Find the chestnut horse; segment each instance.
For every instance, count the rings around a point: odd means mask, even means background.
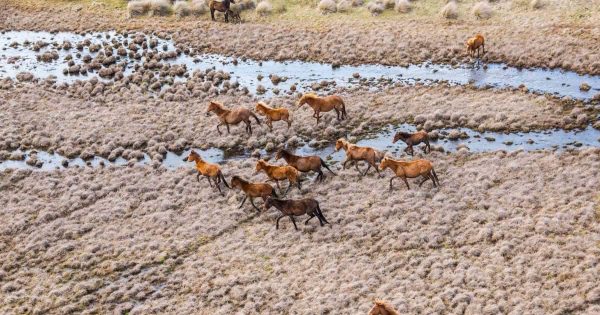
[[[483,51],[482,54],[485,54],[485,41],[483,35],[479,34],[478,34],[473,37],[468,39],[465,45],[467,49],[467,53],[472,57],[474,56],[475,51],[477,51],[477,58],[481,57],[480,56],[479,49],[481,47]]]
[[[230,110],[225,108],[220,102],[210,101],[206,113],[207,117],[213,111],[219,118],[220,122],[217,126],[217,131],[222,134],[219,128],[221,125],[225,125],[227,129],[228,135],[230,132],[229,125],[236,125],[243,121],[246,125],[246,131],[252,136],[252,129],[251,125],[250,116],[254,117],[258,125],[262,124],[256,115],[246,108],[240,107]]]
[[[421,143],[425,143],[426,147],[424,150],[425,153],[430,152],[431,150],[429,142],[429,137],[427,131],[418,131],[414,133],[409,133],[400,131],[395,134],[393,139],[393,143],[395,143],[399,140],[401,140],[408,145],[405,151],[409,152],[410,155],[414,155],[413,145],[417,145]]]
[[[396,175],[390,179],[390,190],[392,190],[392,182],[394,178],[401,178],[405,183],[408,189],[411,189],[406,178],[415,178],[420,176],[424,178],[419,185],[420,188],[424,182],[431,179],[435,188],[440,184],[431,162],[427,160],[421,159],[407,162],[395,160],[385,157],[381,162],[379,167],[383,172],[386,168],[390,168]]]
[[[277,218],[276,225],[276,229],[278,229],[280,219],[284,217],[289,217],[293,223],[296,230],[298,230],[294,217],[295,216],[300,216],[306,214],[310,216],[305,222],[305,225],[308,224],[309,220],[316,216],[319,220],[321,227],[325,224],[330,224],[323,215],[318,202],[314,199],[310,198],[293,200],[283,200],[269,197],[265,203],[265,210],[268,210],[272,206],[280,210],[282,214]]]
[[[312,93],[308,93],[303,95],[298,102],[298,106],[301,107],[305,104],[308,104],[314,111],[313,117],[317,119],[317,126],[320,119],[320,112],[328,112],[332,110],[336,111],[338,121],[346,119],[347,115],[344,102],[340,96],[335,95],[323,97],[320,97]]]
[[[346,153],[346,157],[343,163],[343,167],[345,170],[347,162],[353,162],[357,170],[361,176],[366,175],[370,168],[373,167],[381,177],[381,175],[378,168],[376,163],[383,159],[385,155],[385,153],[376,150],[370,147],[362,147],[352,144],[345,140],[346,139],[341,138],[336,141],[335,151],[339,151],[342,147]],[[365,174],[361,173],[358,167],[357,161],[364,161],[368,163],[368,166],[364,173]]]
[[[258,102],[255,109],[258,113],[266,117],[266,123],[269,127],[272,132],[273,129],[272,122],[281,120],[287,122],[288,128],[289,129],[292,122],[290,118],[289,111],[284,108],[272,108],[263,102]]]
[[[272,197],[278,197],[271,185],[264,183],[252,183],[245,180],[238,176],[234,176],[231,180],[231,188],[238,188],[245,192],[245,196],[240,205],[239,208],[243,206],[247,198],[249,197],[251,203],[254,208],[260,212],[260,209],[254,204],[253,199],[257,197],[261,198],[266,202],[267,198]]]
[[[324,174],[320,167],[324,167],[330,172],[334,175],[336,175],[319,156],[301,156],[295,155],[286,150],[282,149],[277,152],[275,159],[276,161],[282,158],[291,166],[295,168],[301,172],[308,172],[313,171],[319,173],[315,180],[319,180],[322,182],[324,178]]]
[[[400,313],[395,310],[392,306],[385,302],[380,300],[374,300],[374,305],[370,311],[369,311],[368,315],[399,315]]]
[[[216,187],[223,196],[224,194],[219,185],[221,180],[227,188],[230,188],[225,179],[220,169],[219,165],[211,163],[206,162],[201,158],[199,154],[192,150],[188,156],[187,161],[191,162],[195,162],[195,167],[198,171],[197,176],[198,183],[200,180],[200,174],[206,177],[208,181],[210,186],[213,187],[211,180],[211,178],[214,182]]]
[[[265,172],[270,179],[269,181],[275,181],[278,188],[281,192],[281,188],[278,181],[287,179],[289,181],[289,185],[285,193],[286,194],[291,188],[294,183],[297,186],[299,190],[301,190],[301,186],[299,178],[299,172],[293,167],[288,165],[282,166],[272,165],[261,159],[257,162],[256,167],[256,173],[262,170]]]
[[[220,1],[214,0],[210,0],[208,5],[210,10],[212,20],[215,21],[214,13],[215,11],[224,12],[225,16],[225,22],[226,22],[230,21],[228,19],[229,15],[233,13],[230,9],[230,4],[236,2],[233,0],[224,0]]]

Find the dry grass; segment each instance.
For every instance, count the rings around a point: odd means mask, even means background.
[[[472,9],[472,13],[476,18],[481,19],[488,19],[492,16],[493,10],[491,6],[487,0],[483,0],[483,1],[478,2],[474,5]]]
[[[192,13],[192,9],[189,3],[185,1],[178,1],[174,4],[173,8],[173,12],[174,10],[176,16],[180,18],[187,17],[185,16],[190,16]]]
[[[457,19],[458,17],[458,7],[455,1],[451,0],[444,6],[440,12],[441,16],[447,19]]]
[[[397,0],[394,8],[396,12],[403,13],[407,13],[411,11],[412,7],[412,6],[409,0]]]
[[[192,14],[196,16],[200,16],[206,14],[209,10],[209,9],[204,0],[192,0],[190,9],[191,9]]]
[[[273,11],[273,6],[268,0],[264,0],[260,2],[259,2],[256,8],[256,11],[259,15],[264,16],[271,14]]]
[[[326,14],[335,13],[337,8],[336,3],[334,0],[321,0],[318,5],[318,9],[322,14]]]
[[[150,10],[151,5],[150,0],[136,0],[128,3],[127,8],[129,17],[137,17],[142,16],[147,14]]]

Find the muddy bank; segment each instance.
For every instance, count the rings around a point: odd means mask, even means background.
[[[366,313],[374,297],[388,300],[403,313],[513,313],[598,312],[598,232],[600,150],[589,149],[578,152],[494,153],[445,156],[435,151],[431,156],[443,186],[434,190],[429,182],[418,188],[414,179],[409,192],[397,182],[394,193],[387,192],[390,173],[383,180],[372,175],[358,180],[354,169],[345,170],[318,186],[307,182],[301,194],[294,189],[290,196],[310,196],[318,199],[331,227],[320,228],[314,221],[294,232],[291,222],[282,220],[280,230],[275,231],[275,209],[259,214],[238,207],[242,195],[229,191],[226,197],[219,197],[203,182],[197,183],[191,170],[162,171],[144,167],[41,173],[26,171],[0,173],[2,212],[0,263],[2,283],[0,311],[4,313],[128,312],[132,314],[193,312],[200,309],[217,313]],[[264,181],[264,174],[252,176],[254,159],[230,162],[223,166],[227,178],[235,174]]]
[[[231,56],[244,56],[261,60],[273,59],[280,60],[294,59],[342,64],[381,63],[391,65],[405,65],[430,61],[437,63],[458,64],[470,61],[464,52],[464,40],[476,32],[484,33],[489,42],[489,51],[483,59],[487,62],[507,63],[519,67],[538,67],[561,68],[589,74],[600,74],[600,54],[597,49],[600,42],[597,23],[581,21],[565,23],[563,15],[554,13],[552,17],[536,12],[512,14],[490,21],[447,21],[435,15],[408,19],[376,20],[334,19],[315,22],[293,19],[271,21],[257,20],[239,25],[208,22],[208,16],[178,21],[173,18],[126,19],[125,9],[117,10],[98,5],[88,8],[83,4],[61,5],[45,8],[9,1],[1,5],[0,20],[6,21],[0,25],[2,30],[95,31],[117,29],[138,29],[150,32],[161,31],[171,32],[178,43],[184,43],[202,52],[225,54]],[[522,38],[527,38],[528,43],[524,46]]]
[[[0,91],[0,149],[4,157],[10,151],[35,149],[58,153],[68,158],[80,157],[86,159],[97,156],[112,160],[120,157],[129,160],[145,152],[154,160],[160,161],[167,151],[180,152],[186,148],[216,148],[252,151],[265,149],[270,151],[283,146],[301,146],[308,143],[313,147],[323,147],[340,137],[348,137],[352,140],[388,124],[412,123],[427,130],[464,127],[482,131],[527,131],[539,129],[586,127],[590,122],[597,128],[597,111],[593,105],[512,91],[480,90],[467,87],[428,86],[398,87],[379,92],[371,92],[358,88],[338,91],[346,100],[349,119],[338,123],[332,113],[324,114],[317,128],[310,108],[296,108],[297,96],[278,96],[266,101],[271,105],[289,108],[294,122],[290,129],[283,123],[275,123],[273,133],[265,126],[255,126],[253,136],[248,136],[240,126],[233,126],[230,134],[219,135],[216,129],[217,119],[214,115],[206,116],[207,101],[214,99],[221,101],[227,106],[242,106],[253,108],[259,98],[232,90],[223,95],[213,96],[206,94],[195,96],[188,89],[181,89],[182,100],[166,101],[131,89],[119,92],[97,85],[103,92],[84,100],[75,94],[79,91],[85,92],[87,87],[75,86],[59,91],[32,83],[20,83],[13,87]]]

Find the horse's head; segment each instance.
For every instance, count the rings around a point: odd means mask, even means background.
[[[410,135],[411,134],[401,131],[395,134],[393,139],[393,143],[395,143],[399,140],[405,141]]]
[[[284,149],[279,149],[281,150],[278,150],[275,156],[275,161],[277,161],[281,158],[284,158],[289,155],[289,152]]]
[[[264,160],[260,159],[259,161],[258,159],[255,169],[255,174],[259,172],[263,169],[265,168],[266,164],[266,162]]]
[[[369,311],[368,315],[397,315],[398,313],[393,308],[383,301],[375,300],[374,305],[370,311]]]
[[[310,100],[314,98],[314,94],[311,94],[310,93],[302,95],[297,104],[298,107],[301,107],[305,104],[309,103],[309,99]]]
[[[273,198],[271,197],[267,197],[267,198],[264,203],[264,209],[267,210],[271,208],[273,204]]]
[[[346,140],[342,138],[341,138],[337,140],[335,146],[335,151],[339,151],[342,148],[346,149]]]
[[[258,102],[255,107],[255,109],[258,113],[263,114],[265,114],[265,104],[262,102]]]
[[[389,157],[383,157],[381,160],[379,167],[379,170],[382,171],[389,167],[390,161],[388,158]]]
[[[221,108],[220,104],[216,102],[212,101],[210,101],[208,107],[207,106],[206,116],[209,116],[210,112],[214,111]]]
[[[202,160],[199,154],[193,150],[192,150],[188,156],[187,159],[188,163],[189,162],[200,160]]]

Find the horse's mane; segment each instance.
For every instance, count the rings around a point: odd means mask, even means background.
[[[399,315],[399,314],[395,309],[395,308],[388,303],[382,300],[377,300],[378,299],[374,300],[374,302],[375,304],[382,307],[388,312],[395,315]]]
[[[257,106],[260,106],[267,109],[270,109],[270,107],[265,103],[261,101],[257,103]]]
[[[396,134],[400,135],[404,137],[410,136],[411,134],[411,133],[403,131],[398,131]]]
[[[320,97],[313,93],[307,93],[303,95],[300,100],[311,99],[319,99]]]
[[[285,149],[280,149],[280,153],[285,156],[288,156],[292,155],[291,152],[290,152]]]
[[[223,103],[216,101],[212,101],[211,99],[210,104],[213,104],[219,106],[220,108],[224,108],[224,107]]]

